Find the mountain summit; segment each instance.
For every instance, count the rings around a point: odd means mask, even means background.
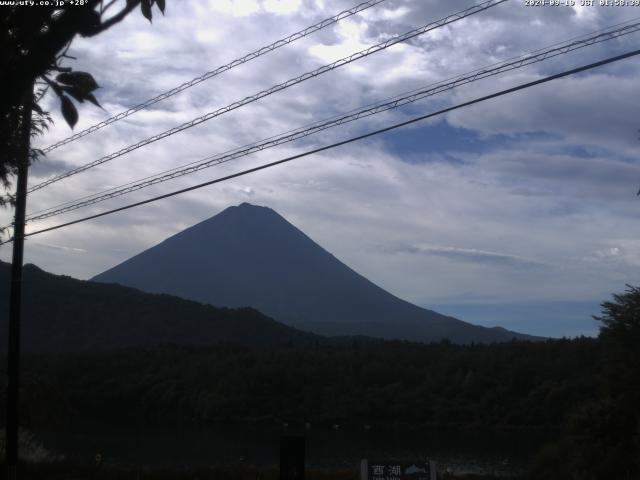
[[[251,306],[286,324],[324,335],[366,335],[375,337],[430,342],[445,338],[458,343],[506,341],[516,338],[532,338],[499,328],[480,327],[421,308],[398,298],[374,284],[341,262],[270,208],[243,203],[226,209],[217,215],[177,234],[93,278],[96,282],[117,283],[152,293],[165,293],[216,306],[235,307]]]

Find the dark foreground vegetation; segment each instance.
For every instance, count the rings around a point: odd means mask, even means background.
[[[456,346],[446,342],[430,345],[395,342],[371,344],[354,342],[348,346],[277,347],[259,348],[225,345],[204,348],[168,346],[94,354],[29,355],[25,358],[22,403],[24,423],[28,427],[67,427],[78,421],[126,425],[133,421],[147,425],[171,425],[193,423],[274,421],[300,424],[397,426],[416,427],[427,425],[469,426],[556,427],[585,400],[596,398],[601,352],[600,343],[592,338],[534,343],[520,343],[468,346]]]
[[[36,431],[45,428],[66,429],[80,422],[96,425],[202,425],[223,422],[229,424],[271,422],[302,426],[306,424],[409,429],[430,426],[454,426],[462,428],[509,428],[554,430],[556,438],[539,455],[530,473],[533,479],[639,479],[640,439],[640,290],[632,288],[604,305],[600,338],[460,346],[444,342],[428,345],[399,342],[353,342],[346,345],[311,344],[252,347],[224,344],[207,347],[184,347],[172,345],[100,353],[34,354],[24,357],[22,402],[23,426]]]
[[[34,431],[49,429],[64,431],[86,423],[97,429],[131,425],[144,428],[216,424],[287,423],[291,429],[310,423],[315,428],[340,425],[340,429],[395,428],[403,431],[431,426],[452,426],[462,428],[551,430],[550,436],[560,436],[562,424],[586,402],[597,402],[603,355],[602,342],[585,338],[537,343],[517,342],[491,345],[457,346],[445,342],[429,345],[394,342],[372,344],[355,342],[344,346],[282,347],[256,348],[228,345],[200,348],[169,346],[94,354],[53,354],[29,355],[23,360],[24,374],[22,410],[25,428]],[[139,478],[226,478],[222,472],[150,472]],[[104,469],[87,478],[125,478],[124,470]],[[32,467],[34,478],[55,478],[56,467]],[[357,478],[356,470],[339,478]],[[57,470],[65,471],[64,462]]]
[[[160,470],[148,469],[129,469],[106,467],[71,466],[62,463],[46,465],[28,465],[23,471],[25,480],[66,480],[70,478],[78,479],[113,480],[257,480],[280,480],[280,473],[277,467],[266,468],[250,467],[218,467],[175,470],[167,469]],[[356,469],[306,469],[305,474],[305,480],[360,480],[360,472]],[[497,477],[470,475],[472,476],[457,476],[445,473],[439,476],[439,480],[493,480]],[[509,477],[500,477],[500,480],[509,480]]]

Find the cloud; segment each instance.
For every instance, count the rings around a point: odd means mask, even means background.
[[[537,267],[546,266],[544,263],[516,255],[488,251],[472,248],[460,248],[452,246],[448,246],[426,245],[419,245],[411,246],[399,251],[404,251],[408,253],[416,253],[440,256],[446,258],[456,261],[520,268],[527,267]]]
[[[56,159],[54,155],[52,155],[40,159],[32,165],[29,171],[31,179],[41,179],[43,180],[49,177],[63,173],[71,169],[72,165],[60,159]]]
[[[68,252],[72,252],[87,253],[87,250],[80,248],[71,247],[58,245],[49,244],[40,242],[34,242],[33,245],[46,248],[65,251]]]
[[[588,262],[601,262],[617,268],[623,267],[632,268],[637,268],[640,264],[640,240],[634,239],[610,239],[602,242],[602,246],[594,251],[593,255],[583,258]]]
[[[537,145],[533,141],[524,152],[522,147],[493,152],[480,156],[476,161],[478,167],[495,172],[503,185],[528,186],[527,195],[534,195],[534,189],[538,186],[541,195],[549,195],[551,191],[557,197],[579,198],[583,200],[606,200],[628,204],[640,182],[640,163],[620,159],[580,154],[569,155],[550,152],[547,145]]]
[[[632,72],[617,75],[614,69],[604,73],[595,73],[585,77],[570,78],[537,87],[450,114],[447,118],[452,125],[473,130],[489,135],[546,132],[569,144],[599,147],[620,152],[631,157],[636,155],[638,143],[637,111],[629,100],[637,89],[635,78],[637,68]],[[537,78],[537,76],[522,76],[518,84]],[[499,89],[514,83],[499,79]],[[486,86],[482,92],[473,91],[473,97],[490,91]],[[466,92],[459,97],[461,101],[470,97]]]
[[[630,283],[639,283],[637,246],[631,239],[640,238],[635,194],[640,180],[636,107],[638,62],[631,60],[478,105],[412,127],[410,136],[396,137],[391,133],[173,198],[36,237],[27,242],[26,259],[52,271],[87,278],[228,207],[247,200],[272,207],[347,264],[398,296],[426,306],[443,297],[452,302],[473,298],[521,300],[600,300]],[[179,166],[401,93],[632,18],[636,8],[525,8],[520,1],[507,3],[268,97],[30,195],[27,209],[34,211]],[[73,68],[92,72],[100,85],[99,100],[108,112],[82,104],[77,131],[346,8],[343,1],[329,0],[227,2],[187,0],[170,4],[166,15],[149,24],[138,12],[97,38],[75,40],[70,53],[78,58]],[[472,1],[391,0],[212,79],[51,153],[32,170],[32,182],[90,161],[315,68],[332,59],[471,6]],[[377,116],[78,211],[29,226],[29,231],[124,205],[344,139],[414,116],[634,48],[638,33],[463,87],[407,108]],[[57,124],[35,144],[45,146],[72,134],[59,114],[59,100],[48,96],[42,105],[53,112]],[[414,254],[397,254],[397,245],[414,246]],[[11,219],[7,209],[0,214],[6,225]],[[395,147],[398,142],[410,143],[404,151]],[[6,245],[0,256],[10,258]]]

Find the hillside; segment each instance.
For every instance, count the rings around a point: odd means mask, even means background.
[[[316,337],[281,324],[251,308],[235,309],[218,308],[167,295],[148,294],[132,288],[78,280],[67,276],[52,275],[33,265],[26,265],[24,272],[23,316],[22,325],[23,347],[26,351],[102,351],[125,347],[137,347],[170,343],[182,345],[204,346],[222,342],[230,342],[245,345],[274,345],[284,343],[311,343]],[[0,294],[0,331],[6,339],[8,311],[8,288],[11,265],[0,261],[0,275],[2,290]],[[0,351],[6,351],[6,341],[0,341]]]
[[[389,339],[401,339],[425,342],[438,341],[445,338],[458,343],[508,341],[514,338],[527,339],[531,337],[502,329],[480,327],[416,306],[393,295],[374,284],[344,264],[271,209],[245,204],[226,210],[165,240],[159,244],[94,277],[95,282],[118,283],[154,293],[167,293],[211,305],[233,307],[251,306],[288,325],[324,335],[365,335]]]

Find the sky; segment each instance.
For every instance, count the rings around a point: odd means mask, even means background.
[[[27,239],[25,260],[51,272],[87,279],[230,206],[244,202],[271,207],[350,267],[399,297],[470,322],[550,336],[595,335],[598,325],[590,316],[599,312],[599,304],[631,284],[640,285],[640,231],[638,190],[640,186],[638,77],[640,56],[464,108],[395,131],[135,209]],[[285,90],[33,193],[28,199],[28,212],[46,208],[253,142],[482,67],[640,17],[640,7],[526,6],[524,1],[510,0],[486,11],[435,30]],[[83,103],[75,132],[356,4],[358,0],[170,0],[164,18],[156,9],[152,25],[137,11],[98,38],[73,40],[67,65],[93,74],[101,88],[95,93],[105,110]],[[388,0],[355,16],[198,85],[86,137],[51,152],[29,171],[32,185],[328,63],[471,6],[475,2],[452,0]],[[640,32],[450,90],[403,108],[372,117],[81,210],[28,225],[32,231],[195,184],[338,141],[487,94],[638,48]],[[60,116],[58,99],[47,95],[41,104],[52,112],[56,124],[35,143],[44,147],[73,133]],[[10,259],[10,248],[2,246],[0,259]],[[10,222],[9,210],[0,212],[3,225]]]

